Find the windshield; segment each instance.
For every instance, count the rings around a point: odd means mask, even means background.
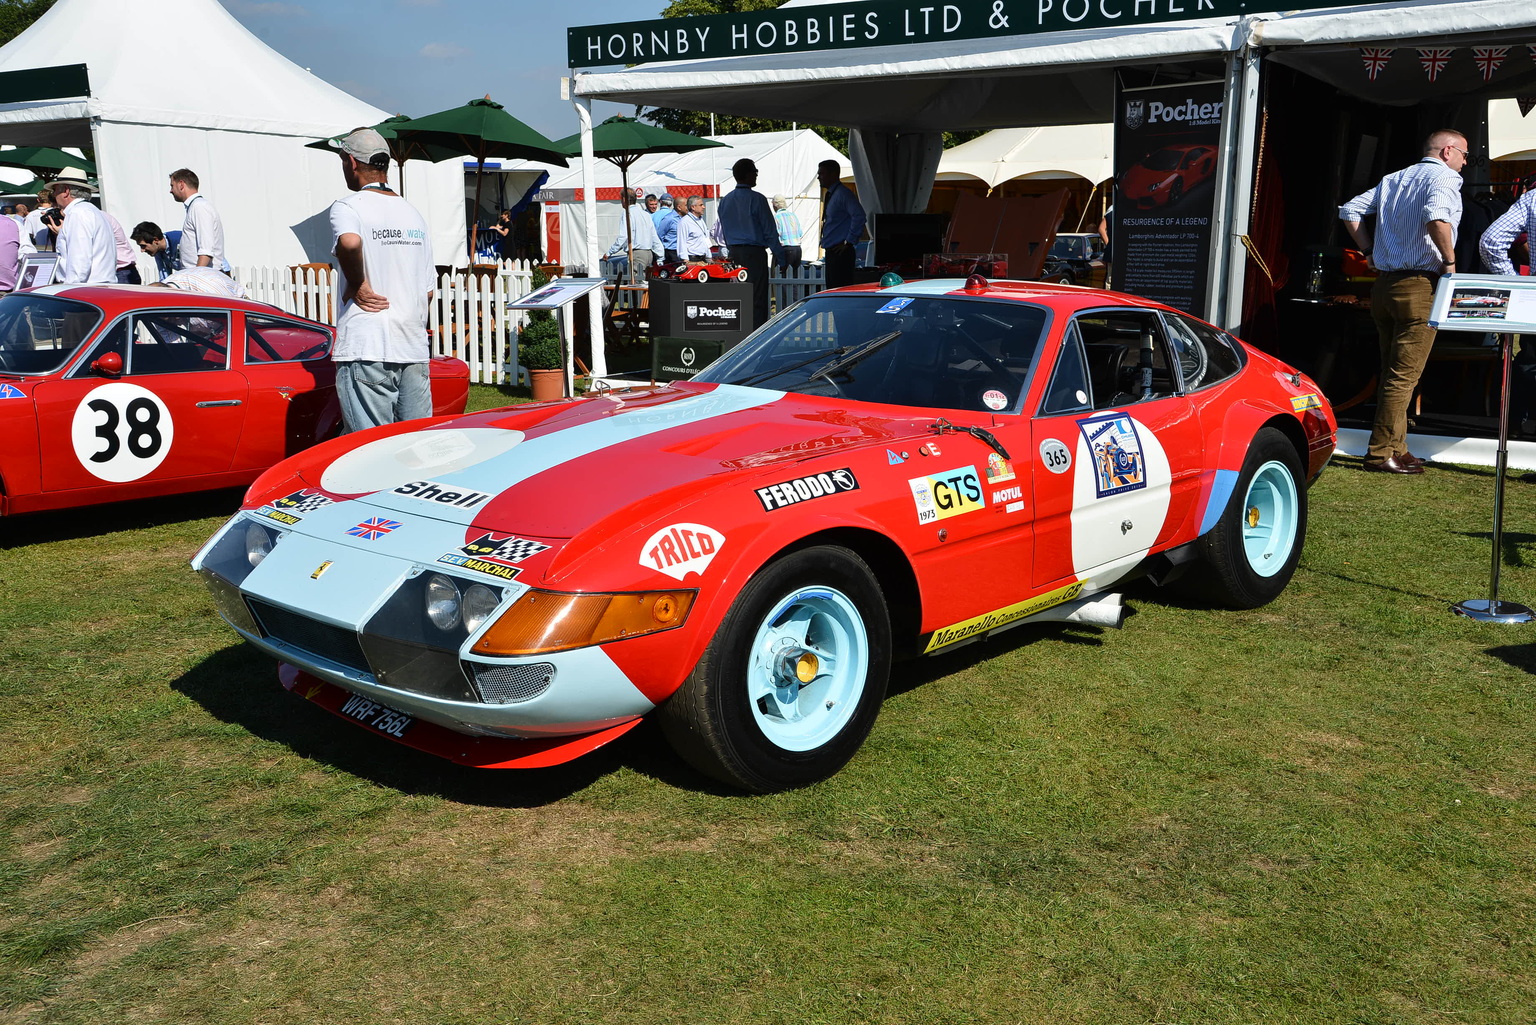
[[[1055,240],[1050,251],[1050,255],[1063,259],[1089,259],[1089,248],[1088,237],[1081,235],[1058,235]]]
[[[0,373],[31,374],[50,373],[61,368],[74,356],[82,342],[92,334],[102,319],[102,313],[98,308],[81,302],[32,293],[18,293],[0,298]]]
[[[1165,171],[1176,170],[1179,166],[1182,152],[1174,149],[1163,149],[1155,152],[1142,161],[1142,166],[1150,170],[1159,171]]]
[[[896,297],[887,292],[812,297],[772,323],[693,379],[915,407],[991,411],[1015,408],[1027,382],[1049,316],[1044,308],[1018,302],[944,297]]]

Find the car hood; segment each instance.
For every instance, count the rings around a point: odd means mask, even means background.
[[[545,538],[571,538],[600,525],[615,530],[707,491],[765,473],[782,464],[926,434],[933,417],[893,414],[889,409],[738,386],[685,383],[635,394],[620,393],[551,406],[503,409],[457,418],[420,431],[401,433],[363,444],[305,472],[304,477],[334,496],[355,496],[355,501],[385,512],[432,517],[479,529],[506,531]]]

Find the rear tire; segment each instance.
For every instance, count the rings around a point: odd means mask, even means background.
[[[1265,427],[1256,434],[1231,497],[1215,526],[1203,537],[1204,557],[1184,579],[1191,591],[1218,604],[1237,609],[1254,609],[1273,601],[1285,589],[1294,572],[1304,544],[1307,519],[1307,498],[1300,458],[1291,442],[1277,429]]]
[[[891,661],[891,627],[884,597],[871,569],[851,549],[819,545],[792,553],[764,567],[740,592],[694,672],[661,708],[658,721],[675,750],[698,770],[743,790],[765,793],[808,785],[831,776],[854,755],[872,727],[884,698]]]
[[[696,277],[697,281],[701,283],[706,283],[711,279],[707,268],[700,267],[697,272]]]
[[[735,275],[737,281],[744,283],[748,281],[748,272],[746,268],[739,268]]]

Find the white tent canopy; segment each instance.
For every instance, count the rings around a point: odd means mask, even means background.
[[[93,147],[104,205],[127,226],[148,219],[167,229],[180,227],[184,213],[168,192],[168,173],[183,166],[192,169],[223,218],[229,259],[238,266],[291,264],[329,259],[330,237],[326,208],[345,191],[336,156],[304,147],[309,142],[382,120],[388,115],[321,80],[270,49],[213,0],[59,0],[49,12],[0,50],[0,72],[85,64],[90,95],[0,104],[0,144]],[[442,263],[463,261],[463,170],[458,160],[436,165],[412,164],[407,171],[407,196],[422,211],[432,229],[435,258]],[[150,68],[174,68],[175,82],[208,82],[208,88],[180,88]]]
[[[1491,160],[1536,160],[1536,117],[1522,115],[1517,101],[1508,99],[1490,101],[1488,115],[1489,155]]]
[[[1006,182],[1018,179],[1058,179],[1080,177],[1095,185],[1113,177],[1113,126],[1109,123],[996,130],[944,151],[938,166],[937,181],[979,180],[991,190]]]

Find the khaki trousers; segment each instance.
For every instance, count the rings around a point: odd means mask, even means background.
[[[1435,291],[1435,276],[1425,272],[1390,271],[1379,274],[1372,291],[1372,313],[1378,332],[1380,355],[1380,368],[1375,417],[1365,459],[1371,463],[1407,452],[1406,432],[1408,408],[1430,353],[1436,333],[1428,324]]]

